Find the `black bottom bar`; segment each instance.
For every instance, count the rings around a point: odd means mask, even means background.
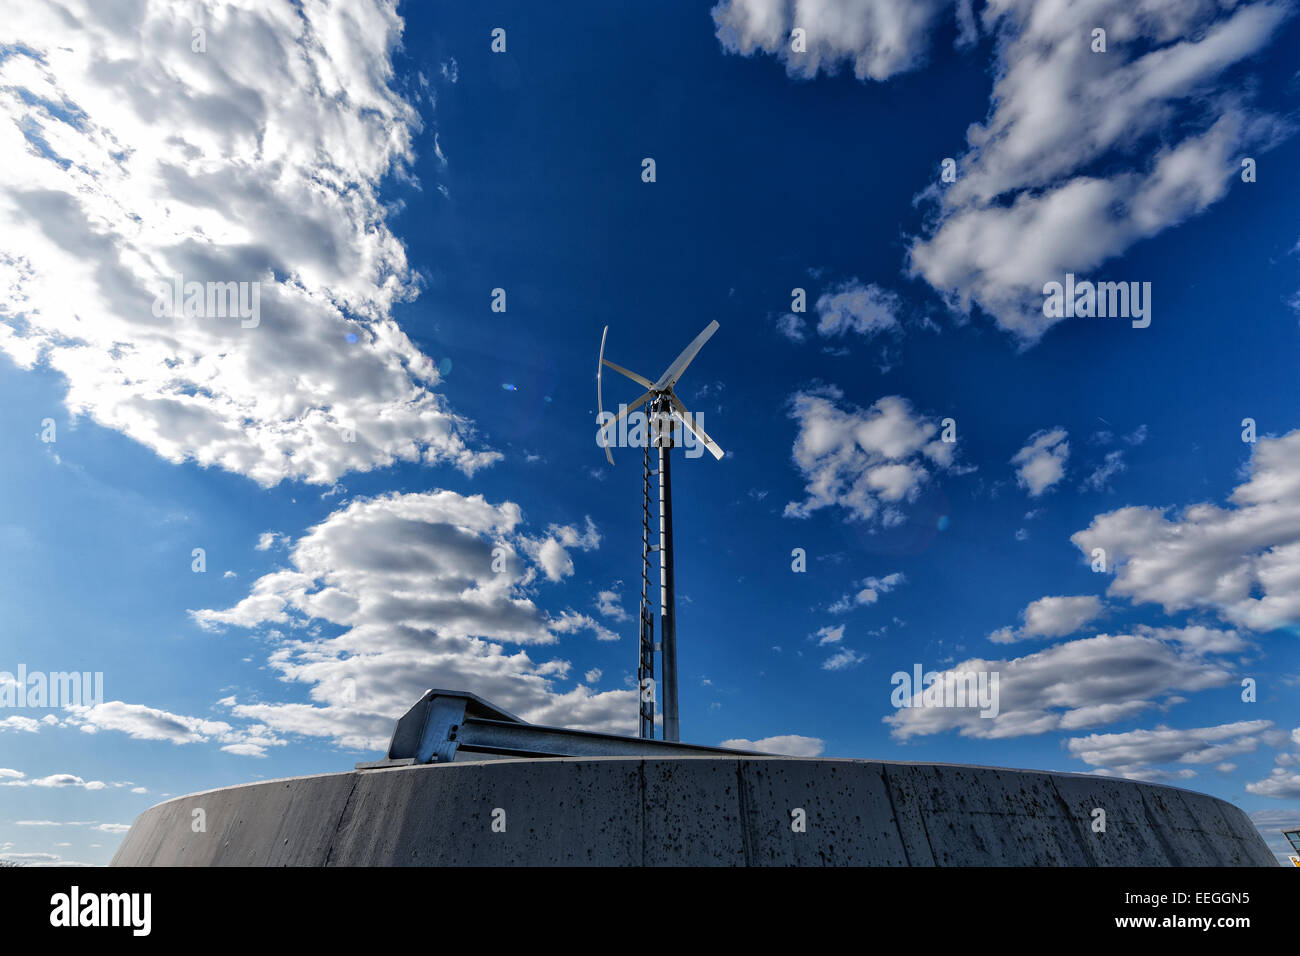
[[[1280,952],[1295,944],[1300,868],[1270,869],[999,869],[995,874],[971,869],[710,873],[679,872],[672,877],[683,901],[702,918],[691,921],[690,938],[725,933],[732,950],[738,937],[762,939],[780,925],[792,932],[821,933],[832,920],[858,942],[899,939],[966,952],[1005,938],[1019,948],[1030,943],[1078,945],[1127,939],[1171,948],[1199,938],[1223,953],[1235,944],[1268,942]],[[332,944],[355,933],[378,944],[400,927],[404,939],[426,935],[428,946],[443,941],[446,921],[459,924],[456,936],[471,932],[495,948],[515,934],[535,934],[560,912],[581,912],[583,935],[619,929],[621,908],[604,904],[644,885],[644,873],[569,870],[562,880],[542,879],[527,871],[495,871],[487,884],[473,872],[442,874],[434,880],[404,870],[149,870],[1,868],[0,905],[7,940],[15,944],[45,935],[132,946],[147,939],[171,945],[201,943],[203,952],[222,944]],[[69,897],[74,886],[82,903],[91,894],[149,894],[149,937],[136,937],[131,926],[79,928],[51,926],[59,914],[59,896]],[[435,922],[427,918],[431,905],[446,911]],[[743,893],[744,907],[734,908],[737,893]],[[712,903],[717,919],[705,919]]]

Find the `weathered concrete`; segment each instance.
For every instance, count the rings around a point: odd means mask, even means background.
[[[117,866],[222,865],[753,865],[1276,866],[1276,859],[1244,813],[1227,802],[1186,790],[1119,779],[956,765],[793,758],[688,757],[511,759],[422,765],[303,777],[226,788],[177,798],[149,809],[136,820],[112,861]],[[1094,808],[1106,810],[1106,832],[1092,832]],[[804,809],[807,832],[793,832],[791,812]],[[493,813],[505,810],[505,832],[493,832]],[[206,832],[195,832],[195,810],[204,810]]]

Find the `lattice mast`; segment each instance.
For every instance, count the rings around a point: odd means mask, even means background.
[[[637,685],[639,697],[639,734],[642,739],[654,739],[655,685],[654,653],[656,649],[654,639],[654,614],[651,608],[649,593],[650,583],[650,556],[659,547],[650,543],[651,509],[651,482],[652,474],[649,442],[644,446],[643,463],[642,565],[641,574],[641,592],[638,619],[639,624]]]

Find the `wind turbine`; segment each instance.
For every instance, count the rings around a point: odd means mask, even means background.
[[[598,435],[611,467],[614,463],[608,433],[632,410],[644,405],[650,409],[659,468],[650,470],[649,433],[644,453],[643,504],[643,555],[638,677],[640,737],[649,739],[654,737],[654,651],[660,650],[663,675],[663,740],[679,741],[677,668],[676,659],[670,456],[676,429],[672,422],[675,417],[720,461],[724,451],[706,434],[697,417],[685,408],[673,388],[701,348],[720,326],[712,320],[655,382],[604,358],[608,325],[602,335],[596,378],[599,417],[603,419],[602,374],[605,366],[648,389],[605,423]],[[656,550],[660,557],[660,645],[654,642],[653,614],[649,609],[649,555]],[[659,544],[650,544],[650,477],[658,476],[658,506]]]

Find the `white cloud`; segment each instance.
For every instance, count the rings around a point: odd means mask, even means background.
[[[289,539],[287,535],[271,531],[267,531],[260,534],[254,550],[261,551],[265,551],[269,550],[273,547],[279,546],[287,543]]]
[[[1241,652],[1249,649],[1251,645],[1236,631],[1211,628],[1201,625],[1191,625],[1183,627],[1154,627],[1140,624],[1136,629],[1136,633],[1164,641],[1175,641],[1191,652],[1199,654],[1227,654]]]
[[[1210,609],[1232,624],[1263,631],[1300,621],[1300,430],[1279,438],[1264,438],[1255,443],[1246,481],[1233,489],[1227,508],[1208,503],[1195,504],[1174,515],[1168,509],[1134,506],[1096,515],[1089,527],[1070,536],[1089,563],[1095,548],[1105,549],[1108,570],[1115,575],[1107,593],[1141,603],[1159,603],[1167,613],[1196,609]]]
[[[1031,497],[1038,497],[1064,477],[1065,464],[1069,456],[1068,433],[1064,428],[1036,432],[1030,436],[1028,443],[1014,455],[1010,462],[1017,466],[1017,481],[1020,487],[1025,488]]]
[[[72,773],[57,773],[37,778],[28,778],[21,772],[10,770],[0,770],[0,777],[5,779],[1,786],[27,787],[31,786],[58,789],[71,787],[94,791],[105,789],[109,785],[101,781],[93,780],[88,781]]]
[[[951,468],[955,457],[955,443],[945,443],[936,437],[940,425],[915,413],[906,399],[896,396],[881,398],[868,409],[837,407],[843,392],[833,387],[795,393],[790,402],[791,415],[800,425],[793,449],[794,460],[806,482],[807,500],[789,503],[784,508],[785,517],[807,517],[817,510],[835,504],[845,509],[850,520],[878,520],[887,523],[902,520],[897,506],[913,498],[935,469]]]
[[[819,738],[796,735],[780,735],[754,740],[735,738],[723,741],[718,746],[725,748],[751,751],[782,756],[813,757],[821,755],[825,748],[825,742]]]
[[[804,321],[798,314],[788,313],[777,319],[776,325],[779,333],[788,340],[798,343],[805,340]]]
[[[177,714],[144,705],[113,701],[97,705],[68,707],[67,724],[88,733],[111,731],[127,734],[131,739],[166,741],[179,745],[214,741],[223,743],[222,750],[241,755],[264,756],[268,746],[283,746],[285,742],[271,734],[266,727],[259,725],[238,729],[226,722]]]
[[[286,478],[328,484],[348,470],[368,470],[401,461],[448,462],[469,474],[501,456],[471,449],[472,429],[435,391],[440,373],[391,319],[393,304],[415,297],[416,285],[402,246],[387,227],[377,185],[387,174],[406,175],[420,118],[391,88],[391,56],[403,23],[388,0],[342,6],[289,2],[105,5],[91,0],[57,4],[22,4],[0,23],[0,43],[12,51],[0,64],[0,149],[0,348],[22,367],[46,366],[64,377],[67,409],[127,435],[173,463],[189,460],[235,472],[268,487]],[[153,313],[157,288],[179,273],[188,283],[260,282],[259,321]],[[206,27],[207,53],[190,51],[193,24]]]
[[[819,646],[838,643],[843,639],[845,628],[844,624],[834,627],[826,626],[819,629],[814,636],[818,639],[817,642]]]
[[[39,728],[38,720],[20,715],[12,715],[6,718],[0,719],[0,731],[8,730],[12,730],[31,733],[36,733]]]
[[[551,624],[551,628],[556,634],[573,633],[585,630],[591,630],[599,641],[615,641],[619,639],[618,635],[601,624],[591,616],[567,610],[555,617]],[[564,671],[559,675],[564,677],[568,667],[568,663],[550,662],[543,667],[563,667]]]
[[[996,77],[988,120],[968,128],[969,151],[959,157],[957,182],[925,192],[939,204],[936,228],[910,248],[910,266],[961,311],[977,304],[1028,345],[1059,319],[1044,317],[1042,286],[1071,272],[1086,273],[1139,241],[1195,215],[1223,196],[1239,170],[1239,157],[1266,149],[1284,135],[1281,122],[1249,111],[1244,93],[1210,94],[1211,86],[1225,70],[1264,49],[1291,11],[1287,4],[1259,3],[1234,5],[1162,0],[1111,0],[1046,7],[1034,0],[999,0],[984,9],[985,26],[999,35]],[[1091,29],[1100,24],[1107,29],[1107,53],[1097,55],[1090,50]],[[1105,173],[1094,171],[1105,156]]]
[[[249,742],[242,743],[227,744],[220,747],[221,751],[241,756],[249,756],[263,758],[267,756],[267,752],[265,746],[260,744]]]
[[[1300,771],[1287,770],[1281,767],[1275,767],[1266,778],[1259,781],[1247,783],[1245,788],[1250,794],[1278,799],[1300,799]]]
[[[999,714],[995,717],[980,717],[978,708],[938,708],[917,706],[899,709],[883,719],[898,740],[956,730],[961,736],[982,739],[1006,738],[1099,726],[1132,717],[1155,706],[1158,701],[1172,702],[1176,692],[1188,692],[1230,685],[1236,681],[1232,670],[1176,640],[1163,640],[1155,635],[1105,634],[1060,644],[1022,657],[1005,660],[970,659],[954,665],[941,673],[995,672],[999,674]]]
[[[901,299],[895,294],[873,283],[863,284],[855,279],[850,279],[835,287],[832,291],[820,296],[816,304],[819,320],[817,327],[818,334],[824,337],[843,336],[847,331],[870,337],[880,332],[897,328],[899,324],[898,315],[902,307]]]
[[[843,648],[829,658],[825,660],[821,666],[823,670],[834,671],[849,669],[856,666],[867,659],[866,655],[858,653],[848,648]]]
[[[1104,459],[1084,481],[1080,488],[1081,491],[1091,490],[1098,491],[1109,490],[1110,479],[1127,469],[1123,459],[1123,451],[1117,450],[1107,453]]]
[[[621,605],[621,596],[616,589],[598,591],[596,605],[600,614],[617,621],[624,621],[628,619],[628,615]]]
[[[589,684],[594,684],[598,683],[603,675],[601,668],[593,668],[584,674],[584,681]]]
[[[1280,735],[1281,741],[1271,741],[1276,745],[1290,741],[1298,747],[1296,751],[1278,753],[1275,758],[1275,766],[1267,777],[1261,780],[1248,783],[1246,787],[1247,792],[1260,796],[1278,799],[1300,799],[1300,728],[1296,728],[1288,736],[1284,732]]]
[[[551,525],[544,538],[534,539],[521,536],[519,540],[522,548],[543,571],[548,581],[557,582],[574,573],[574,565],[568,549],[592,550],[599,546],[601,536],[588,516],[585,520],[585,529],[581,532],[569,525],[561,526]]]
[[[385,747],[393,722],[430,686],[466,689],[537,723],[631,733],[635,728],[635,690],[594,692],[584,685],[560,693],[554,683],[568,675],[568,660],[535,658],[524,650],[506,651],[506,644],[546,647],[567,634],[586,631],[605,641],[618,638],[590,617],[567,609],[551,615],[535,603],[536,590],[551,578],[538,570],[546,540],[565,548],[592,548],[600,539],[595,527],[550,526],[542,539],[526,535],[519,506],[443,490],[354,500],[309,530],[288,549],[291,569],[267,574],[254,583],[248,597],[229,609],[194,611],[194,618],[206,626],[273,627],[270,666],[286,682],[306,687],[310,703],[222,700],[233,716],[262,723],[275,733],[322,737],[356,749]],[[323,623],[335,637],[314,632]]]
[[[842,613],[854,607],[875,604],[881,595],[888,593],[901,584],[906,583],[906,576],[900,572],[894,572],[882,577],[868,577],[859,582],[857,593],[844,595],[827,609],[833,613]]]
[[[1071,635],[1101,615],[1104,609],[1102,602],[1095,595],[1077,596],[1047,596],[1031,602],[1022,613],[1022,626],[1016,629],[1004,628],[991,634],[989,639],[995,643],[1007,643],[1039,637],[1059,638]]]
[[[758,51],[777,55],[791,76],[810,79],[822,71],[834,75],[843,64],[851,64],[857,79],[883,80],[921,65],[929,48],[929,33],[953,0],[911,0],[905,4],[889,0],[722,0],[712,11],[717,37],[725,51],[748,56]],[[806,31],[806,52],[793,52],[791,38],[794,28]],[[974,30],[968,0],[959,5],[964,11],[963,36]]]
[[[1219,764],[1227,758],[1256,751],[1263,741],[1263,734],[1274,726],[1269,719],[1237,722],[1210,727],[1175,729],[1161,726],[1151,730],[1137,729],[1123,733],[1100,734],[1068,739],[1067,744],[1070,755],[1092,766],[1106,768],[1107,772],[1124,777],[1155,779],[1162,773],[1152,765],[1177,763],[1196,765]]]

